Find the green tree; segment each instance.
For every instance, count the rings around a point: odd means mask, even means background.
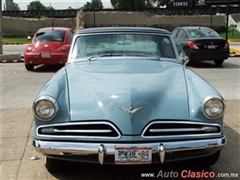
[[[93,5],[89,2],[86,2],[86,4],[84,4],[83,9],[93,9],[92,6]]]
[[[166,1],[168,0],[112,0],[110,1],[114,9],[127,9],[134,10],[147,8],[151,8],[158,7],[166,5]]]
[[[20,11],[21,10],[18,4],[14,2],[13,4],[14,6],[14,11]]]
[[[47,8],[46,6],[46,10],[55,10],[52,6],[48,6]]]
[[[91,3],[93,7],[94,10],[94,8],[97,9],[103,9],[103,5],[101,0],[91,0]]]
[[[130,9],[128,10],[142,9],[146,7],[145,0],[111,0],[111,3],[114,9]]]
[[[83,7],[83,9],[103,9],[103,5],[101,0],[91,0],[91,2],[86,2],[86,3]]]
[[[27,6],[27,10],[46,10],[47,9],[39,0],[35,0],[35,1],[30,2],[29,6],[28,4]]]
[[[66,9],[70,10],[74,9],[70,6]]]

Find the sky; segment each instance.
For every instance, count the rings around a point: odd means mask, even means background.
[[[67,9],[70,5],[73,8],[78,8],[83,6],[87,2],[91,2],[91,0],[39,0],[43,5],[47,7],[47,6],[51,6],[57,10],[60,9]],[[27,5],[31,2],[35,0],[13,0],[13,2],[18,4],[21,10],[27,10]],[[104,8],[110,8],[112,7],[110,1],[111,0],[101,0]],[[4,5],[6,0],[1,0],[2,2],[2,9]]]

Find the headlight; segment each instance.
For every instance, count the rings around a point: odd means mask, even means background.
[[[207,96],[207,97],[203,99],[202,103],[201,107],[202,105],[202,110],[205,116],[210,119],[216,119],[220,117],[224,114],[225,106],[225,104],[222,98],[218,96],[214,95],[211,95]]]
[[[58,105],[55,99],[51,97],[47,96],[43,96],[35,100],[35,101],[33,105],[33,110],[35,117],[43,121],[48,121],[54,118],[56,114],[58,109]]]

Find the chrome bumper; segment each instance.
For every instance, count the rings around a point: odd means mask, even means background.
[[[152,147],[152,154],[159,154],[160,162],[164,163],[166,154],[176,152],[182,152],[192,150],[203,150],[218,149],[222,149],[226,143],[225,137],[221,138],[204,140],[192,140],[184,141],[151,143],[143,143],[145,144],[139,143],[130,144],[110,143],[87,143],[65,142],[53,142],[49,141],[33,140],[33,145],[35,150],[45,155],[62,155],[67,156],[76,155],[80,156],[87,155],[98,155],[98,161],[100,164],[104,164],[104,157],[108,155],[115,156],[115,146],[122,147],[132,147],[139,146],[144,147],[144,146],[148,147]]]

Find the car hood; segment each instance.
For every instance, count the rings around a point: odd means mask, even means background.
[[[69,88],[70,114],[71,121],[93,121],[104,120],[113,122],[120,129],[123,134],[127,135],[140,134],[143,128],[152,120],[185,120],[189,119],[189,114],[188,101],[184,71],[182,65],[176,63],[152,61],[142,62],[97,62],[81,63],[74,63],[66,66]],[[128,114],[124,109],[135,111],[133,110],[139,109],[135,114]]]

